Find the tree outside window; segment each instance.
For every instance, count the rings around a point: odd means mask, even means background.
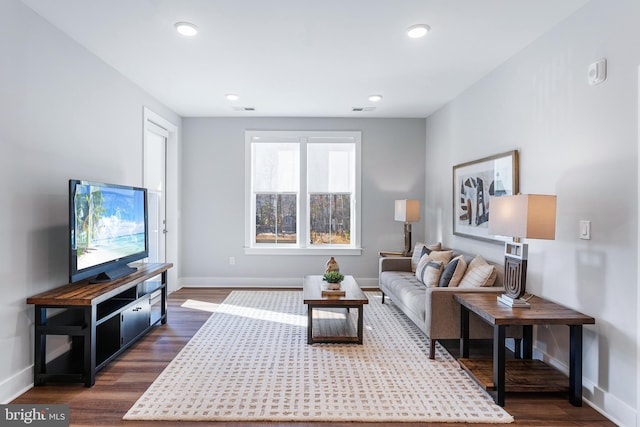
[[[351,211],[350,194],[310,194],[310,244],[351,244]]]
[[[255,237],[256,243],[296,243],[297,239],[297,232],[296,223],[297,211],[296,207],[297,203],[295,194],[256,194],[256,220]]]

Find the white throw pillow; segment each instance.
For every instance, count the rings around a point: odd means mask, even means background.
[[[441,242],[434,244],[427,245],[421,242],[417,242],[414,247],[412,254],[411,263],[412,272],[415,272],[417,265],[423,254],[423,248],[427,248],[427,254],[432,251],[441,251]]]
[[[450,261],[451,260],[453,251],[450,250],[446,251],[442,251],[432,250],[429,254],[429,256],[432,260],[441,262],[444,264],[442,265],[447,265]]]
[[[429,261],[426,266],[424,270],[423,277],[423,283],[428,287],[438,287],[440,278],[443,270],[443,263],[439,261]]]
[[[423,279],[425,270],[427,265],[431,260],[427,254],[424,254],[420,259],[416,267],[415,271],[415,275],[417,279],[420,283],[424,283]]]
[[[478,255],[469,264],[465,273],[460,282],[459,287],[489,287],[494,285],[497,275],[497,271],[494,265],[488,264],[482,257]]]

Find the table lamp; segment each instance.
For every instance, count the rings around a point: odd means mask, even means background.
[[[528,253],[528,245],[521,242],[522,238],[555,240],[556,204],[556,196],[550,195],[522,195],[490,197],[488,234],[512,237],[514,242],[505,242],[504,288],[506,293],[497,298],[500,302],[513,307],[529,307],[529,304],[521,297],[525,294]]]
[[[402,200],[395,200],[395,220],[404,222],[404,247],[403,256],[410,256],[412,251],[411,234],[411,223],[416,222],[420,220],[420,205],[419,200],[410,200],[404,199]]]

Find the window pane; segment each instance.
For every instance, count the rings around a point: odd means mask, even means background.
[[[355,144],[349,143],[311,143],[307,145],[307,182],[309,192],[324,193],[342,193],[347,192],[351,193],[355,191]]]
[[[252,143],[253,157],[253,192],[295,192],[299,191],[299,144],[289,143]]]
[[[297,196],[294,194],[273,194],[256,194],[256,220],[255,239],[256,243],[268,243],[272,244],[297,243]]]
[[[297,204],[296,195],[292,194],[283,194],[278,196],[277,243],[297,243]]]
[[[349,245],[351,242],[351,234],[350,230],[351,222],[351,194],[310,194],[310,226],[311,244],[344,244]]]
[[[276,194],[258,194],[256,197],[256,243],[275,243],[275,229],[276,223],[275,219],[276,207]]]

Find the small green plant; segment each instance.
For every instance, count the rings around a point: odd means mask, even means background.
[[[337,271],[330,271],[332,272],[325,273],[323,277],[323,280],[327,281],[329,283],[339,283],[343,281],[344,279],[344,275]]]

